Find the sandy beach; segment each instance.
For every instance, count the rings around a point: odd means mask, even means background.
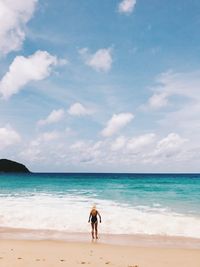
[[[200,267],[200,227],[199,192],[200,180],[195,178],[181,176],[176,178],[166,177],[155,178],[150,176],[137,178],[136,176],[127,177],[123,174],[116,177],[106,175],[100,178],[96,174],[91,177],[54,174],[36,174],[29,177],[5,176],[1,179],[0,216],[0,267],[56,267],[61,266],[72,267],[81,266],[146,267]],[[87,222],[92,201],[96,201],[98,209],[102,217],[102,223],[98,223],[99,241],[91,242],[91,224]]]
[[[131,267],[163,267],[167,266],[176,267],[200,267],[200,249],[169,248],[147,247],[140,247],[129,245],[130,246],[122,245],[106,244],[95,242],[67,242],[63,241],[33,240],[0,240],[0,266],[5,267],[29,267],[36,266],[49,267],[66,266],[71,267],[83,265],[94,266],[102,266]]]

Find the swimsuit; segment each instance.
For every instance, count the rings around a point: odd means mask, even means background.
[[[97,223],[97,215],[92,216],[94,215],[92,215],[91,222],[93,223]]]

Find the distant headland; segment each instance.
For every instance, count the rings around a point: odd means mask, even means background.
[[[26,173],[30,173],[30,172],[26,166],[20,163],[6,159],[0,159],[0,173]]]

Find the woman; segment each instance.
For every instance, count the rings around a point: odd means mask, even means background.
[[[89,223],[91,219],[91,221],[92,233],[91,231],[93,240],[95,237],[96,237],[97,240],[98,238],[98,231],[97,226],[98,228],[98,222],[97,215],[99,216],[100,224],[101,222],[101,217],[99,213],[96,208],[96,206],[93,206],[93,207],[90,213],[88,223]],[[94,238],[94,230],[95,228],[95,236]]]

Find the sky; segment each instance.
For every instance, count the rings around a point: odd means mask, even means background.
[[[40,172],[143,172],[200,172],[200,33],[200,2],[196,0],[100,0],[15,0],[0,0],[0,158],[6,158],[24,163],[31,171]]]

